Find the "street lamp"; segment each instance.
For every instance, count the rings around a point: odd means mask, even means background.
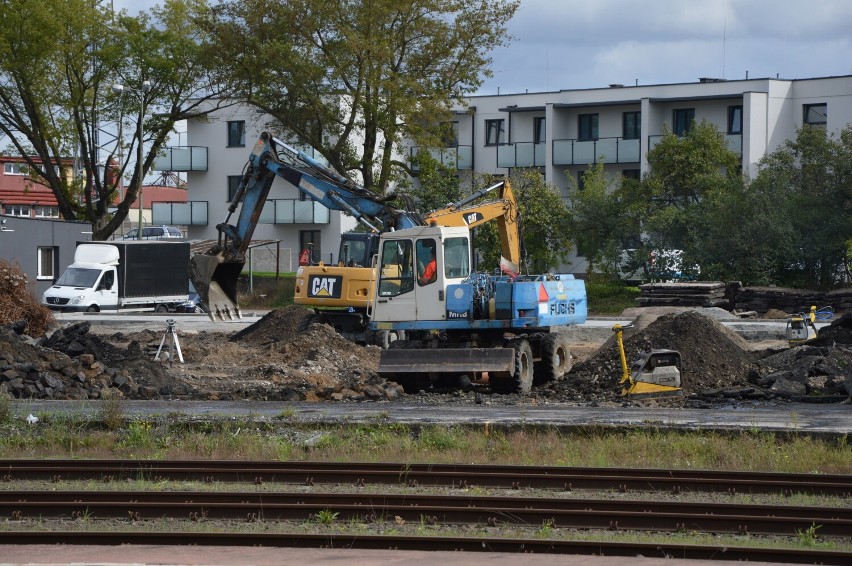
[[[143,215],[142,211],[143,203],[143,187],[144,185],[142,177],[143,173],[143,123],[146,103],[145,98],[145,94],[150,90],[151,86],[150,81],[146,80],[141,82],[141,100],[139,117],[137,125],[137,132],[138,140],[136,170],[139,186],[137,197],[138,207],[138,220],[137,239],[142,239],[142,231]],[[112,85],[112,90],[117,93],[122,93],[126,87],[117,83]]]

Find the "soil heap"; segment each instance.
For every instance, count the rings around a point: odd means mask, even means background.
[[[734,391],[748,388],[749,368],[752,362],[746,341],[734,332],[728,329],[714,318],[696,311],[665,314],[655,320],[645,315],[638,316],[632,328],[624,329],[624,345],[628,364],[647,348],[678,350],[682,356],[681,386],[685,396],[696,394],[715,395],[725,390]],[[617,384],[623,373],[616,339],[613,334],[594,355],[572,368],[563,381],[546,385],[539,394],[556,400],[575,401],[621,401],[621,386]]]
[[[33,336],[42,336],[53,321],[53,317],[50,310],[39,302],[35,296],[28,291],[28,281],[26,275],[19,265],[0,259],[0,325],[15,323],[19,329]]]

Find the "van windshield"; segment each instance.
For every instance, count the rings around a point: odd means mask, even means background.
[[[54,285],[63,286],[90,288],[93,287],[102,271],[98,269],[72,268],[68,268],[57,281]]]

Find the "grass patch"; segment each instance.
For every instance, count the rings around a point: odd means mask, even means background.
[[[782,436],[769,433],[729,433],[646,429],[615,431],[599,429],[565,432],[553,429],[487,430],[461,427],[411,426],[381,422],[356,425],[297,425],[286,422],[217,421],[197,422],[166,419],[126,420],[112,429],[97,421],[47,414],[37,426],[28,426],[18,418],[0,424],[0,458],[44,457],[247,460],[310,460],[339,462],[366,461],[457,463],[482,463],[532,465],[769,471],[804,473],[847,473],[852,467],[852,451],[846,439],[830,441],[803,436]]]
[[[635,300],[641,295],[638,287],[630,286],[618,281],[596,281],[586,281],[586,288],[589,314],[600,315],[619,315],[624,309],[637,306]]]

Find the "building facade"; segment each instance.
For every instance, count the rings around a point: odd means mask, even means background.
[[[431,151],[435,157],[456,168],[461,176],[471,173],[509,174],[516,168],[534,168],[566,195],[572,183],[582,184],[582,175],[592,163],[603,162],[605,172],[638,178],[649,169],[647,154],[661,138],[665,127],[681,135],[694,123],[707,120],[724,133],[729,148],[741,157],[743,171],[753,176],[761,159],[795,137],[797,129],[804,124],[819,126],[834,134],[852,123],[852,76],[788,80],[765,78],[738,80],[700,79],[693,83],[632,86],[611,85],[607,88],[564,90],[552,92],[473,96],[455,110],[451,122],[453,138],[446,148]],[[170,148],[163,170],[187,171],[188,202],[177,212],[159,215],[154,202],[154,224],[187,224],[190,239],[217,238],[216,224],[225,220],[230,199],[245,166],[251,146],[265,127],[266,119],[247,107],[235,106],[204,120],[189,121],[187,128],[189,148]],[[311,203],[294,186],[276,179],[254,238],[280,240],[286,256],[281,263],[294,269],[298,252],[314,242],[315,259],[335,260],[340,234],[354,226],[354,219]],[[561,270],[584,274],[587,265],[582,257],[573,256]],[[407,147],[406,152],[418,152],[418,147]]]
[[[219,110],[203,119],[187,121],[187,146],[167,149],[155,165],[155,169],[187,172],[188,201],[184,203],[152,203],[153,224],[186,225],[188,238],[196,240],[218,239],[217,224],[227,221],[229,206],[244,172],[251,150],[262,132],[267,129],[268,118],[245,106],[238,105]],[[301,250],[311,248],[314,261],[336,262],[341,234],[355,226],[355,220],[337,211],[331,211],[302,194],[295,186],[280,178],[274,181],[253,236],[253,240],[275,240],[280,245],[255,248],[251,252],[251,268],[256,271],[296,271]],[[236,211],[227,222],[234,224],[239,216]],[[282,133],[271,131],[278,138]]]

